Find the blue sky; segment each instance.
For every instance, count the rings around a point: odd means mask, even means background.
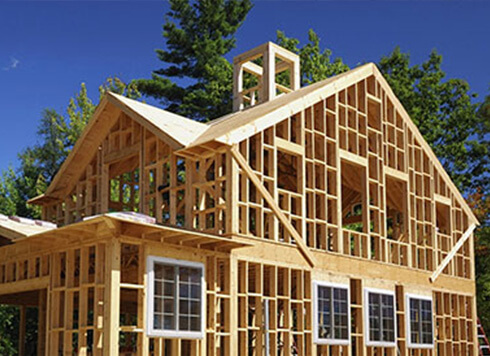
[[[116,75],[127,80],[149,76],[151,71],[161,66],[153,51],[164,46],[161,27],[168,4],[162,1],[57,1],[0,2],[0,170],[17,164],[17,153],[25,147],[34,143],[38,121],[44,108],[65,109],[69,99],[78,91],[82,81],[87,84],[90,95],[95,101],[98,97],[97,87],[109,76]],[[377,62],[381,56],[390,53],[396,45],[411,53],[413,63],[421,63],[435,47],[444,57],[443,68],[449,76],[467,79],[473,91],[482,97],[490,92],[490,1],[415,1],[342,1],[257,1],[246,21],[237,34],[237,48],[231,53],[229,58],[275,37],[276,29],[282,29],[289,35],[305,41],[308,29],[313,28],[321,37],[323,46],[332,49],[335,56],[340,56],[351,66],[368,61]]]

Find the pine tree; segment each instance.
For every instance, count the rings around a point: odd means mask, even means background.
[[[349,70],[349,68],[339,56],[332,61],[332,51],[329,49],[322,50],[320,46],[320,38],[313,29],[310,29],[308,33],[308,43],[299,48],[298,46],[300,42],[297,38],[288,38],[285,33],[281,31],[277,31],[277,44],[299,55],[300,59],[301,77],[302,85],[308,85],[342,73]]]
[[[167,17],[163,27],[163,36],[166,42],[166,49],[156,49],[157,56],[164,64],[163,68],[153,71],[151,79],[140,79],[136,81],[138,88],[144,95],[155,98],[168,110],[190,118],[205,121],[221,116],[230,112],[232,108],[232,66],[223,56],[235,47],[235,34],[245,19],[251,7],[251,0],[218,0],[212,1],[170,0],[171,10],[167,13]]]
[[[442,69],[442,56],[435,51],[431,52],[428,59],[420,65],[410,65],[410,54],[404,53],[398,47],[388,56],[382,57],[379,63],[379,67],[386,79],[416,125],[458,187],[466,194],[471,194],[478,188],[488,189],[489,157],[488,137],[489,133],[489,125],[482,116],[478,114],[478,104],[471,103],[475,95],[470,92],[469,84],[465,80],[452,78],[446,79],[446,75]]]
[[[17,215],[34,218],[40,218],[40,207],[28,205],[26,201],[41,194],[45,191],[79,138],[96,107],[93,101],[89,98],[85,84],[81,83],[80,91],[70,99],[66,110],[66,114],[62,114],[53,109],[44,109],[38,125],[36,144],[25,148],[18,156],[20,165],[16,171],[10,168],[2,173],[0,177],[0,213],[8,215]],[[134,84],[128,84],[116,77],[110,77],[99,88],[100,98],[108,90],[137,100],[141,96]]]

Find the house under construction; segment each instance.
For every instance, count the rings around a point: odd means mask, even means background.
[[[25,308],[38,307],[37,356],[73,355],[88,356],[212,356],[477,356],[473,231],[478,222],[465,201],[375,65],[369,64],[300,89],[300,65],[298,56],[274,44],[267,43],[234,58],[234,113],[204,124],[109,92],[104,96],[78,142],[45,193],[29,202],[42,207],[42,221],[0,216],[0,303],[21,306],[19,354],[25,355]]]

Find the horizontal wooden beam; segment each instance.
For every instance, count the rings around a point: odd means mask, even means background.
[[[366,167],[368,166],[368,161],[366,158],[342,149],[339,150],[339,155],[341,159],[361,166]]]
[[[230,150],[231,154],[240,167],[259,191],[270,207],[273,212],[286,229],[291,235],[296,243],[302,254],[307,260],[311,267],[315,267],[315,258],[295,228],[284,214],[278,204],[263,185],[245,159],[238,150],[236,146],[233,146]]]
[[[304,148],[303,146],[286,140],[278,137],[276,137],[275,140],[277,148],[284,151],[292,154],[301,156],[304,155]]]
[[[140,142],[131,146],[126,147],[115,152],[110,153],[104,156],[104,163],[110,164],[115,162],[138,154],[141,146]]]
[[[451,206],[452,204],[451,199],[447,197],[438,194],[434,194],[434,200],[442,204]]]
[[[385,166],[384,169],[386,175],[388,175],[393,178],[404,181],[404,182],[408,182],[409,177],[408,174],[397,170],[390,167]]]
[[[252,62],[246,62],[241,66],[243,66],[243,70],[249,73],[258,77],[261,77],[263,74],[263,68],[260,66]],[[289,64],[285,62],[278,62],[280,63],[276,63],[275,70],[276,74],[280,73],[290,68]]]
[[[439,276],[454,257],[458,251],[469,238],[476,227],[476,224],[472,224],[466,231],[463,235],[453,247],[446,257],[436,269],[431,276],[430,280],[433,284]]]
[[[267,43],[265,43],[248,51],[237,56],[233,58],[233,64],[238,64],[256,59],[262,56],[262,54],[267,46]]]
[[[19,281],[0,284],[0,295],[3,295],[16,293],[30,291],[38,290],[46,288],[49,286],[49,276],[41,277],[32,279],[28,279]]]

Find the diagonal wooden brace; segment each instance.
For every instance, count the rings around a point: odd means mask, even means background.
[[[290,221],[284,214],[277,203],[267,190],[263,185],[248,163],[235,146],[230,149],[231,154],[240,167],[246,174],[266,201],[275,215],[294,239],[300,251],[312,268],[315,264],[315,259],[312,253]]]
[[[476,227],[476,225],[472,223],[462,236],[453,247],[451,250],[441,263],[436,269],[433,273],[430,278],[431,283],[434,283],[439,276],[454,257],[458,251],[469,238]]]

